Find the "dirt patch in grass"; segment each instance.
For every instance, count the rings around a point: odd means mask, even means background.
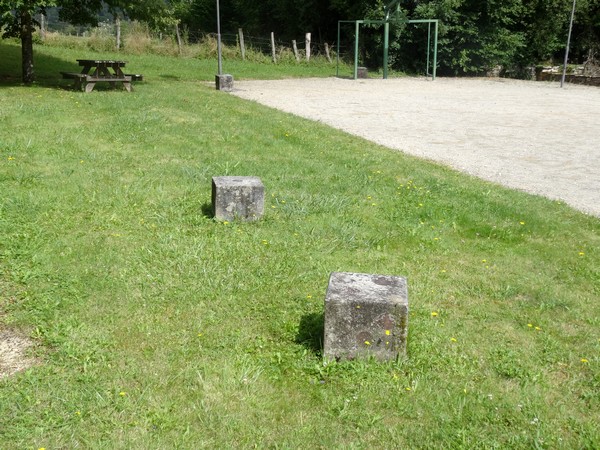
[[[0,329],[0,379],[8,377],[20,371],[27,369],[36,363],[36,359],[29,355],[29,349],[34,345],[32,340],[13,330],[7,329]]]

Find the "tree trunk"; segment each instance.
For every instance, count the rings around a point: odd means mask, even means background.
[[[33,57],[33,19],[30,11],[24,8],[20,10],[20,31],[22,55],[22,80],[24,84],[31,85],[34,80]]]

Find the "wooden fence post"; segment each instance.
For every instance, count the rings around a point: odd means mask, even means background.
[[[239,27],[238,32],[239,38],[239,42],[242,59],[245,60],[245,47],[244,40],[243,29]]]
[[[293,51],[295,56],[296,61],[299,62],[300,60],[299,54],[298,51],[297,44],[296,40],[292,40]]]
[[[177,22],[175,25],[175,30],[178,48],[179,55],[182,55],[183,49],[181,34],[180,32],[179,25]]]
[[[331,63],[332,62],[330,54],[330,51],[328,43],[324,43],[324,45],[326,57],[329,63]]]
[[[121,42],[121,26],[120,19],[117,15],[115,18],[116,36],[116,51],[120,50]]]
[[[42,13],[40,16],[40,37],[42,41],[44,41],[46,36],[46,26],[45,15]]]
[[[272,52],[272,56],[273,62],[277,62],[276,55],[275,40],[274,36],[274,32],[271,32],[271,40]]]
[[[306,40],[305,46],[306,56],[306,60],[309,61],[310,60],[311,50],[310,46],[311,44],[311,33],[306,33],[306,37],[305,42]]]

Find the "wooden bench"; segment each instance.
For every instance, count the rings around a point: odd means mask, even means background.
[[[116,82],[123,82],[126,89],[129,91],[131,90],[131,81],[143,81],[143,75],[139,74],[126,74],[122,77],[112,76],[96,76],[83,73],[67,72],[61,72],[64,79],[74,79],[74,88],[77,90],[82,90],[85,82],[85,92],[92,92],[96,82],[109,82],[114,87]]]
[[[74,81],[74,85],[75,89],[80,90],[82,89],[82,84],[85,80],[86,82],[87,75],[85,74],[73,72],[61,72],[63,79],[73,79]]]
[[[131,77],[131,81],[143,81],[143,75],[141,74],[125,74],[125,76],[129,76]]]

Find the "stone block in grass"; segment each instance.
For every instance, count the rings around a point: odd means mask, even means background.
[[[216,219],[220,221],[231,221],[235,220],[252,221],[260,219],[264,212],[264,187],[260,178],[251,176],[218,176],[212,178],[212,200],[213,214]]]
[[[330,360],[352,359],[371,356],[381,360],[392,360],[406,353],[406,345],[408,330],[408,302],[407,283],[405,278],[396,276],[340,272],[333,272],[330,276],[325,302],[324,333],[324,358]]]
[[[225,91],[231,91],[233,88],[233,76],[229,74],[223,74],[219,75],[216,75],[215,78],[216,89],[218,90]]]

